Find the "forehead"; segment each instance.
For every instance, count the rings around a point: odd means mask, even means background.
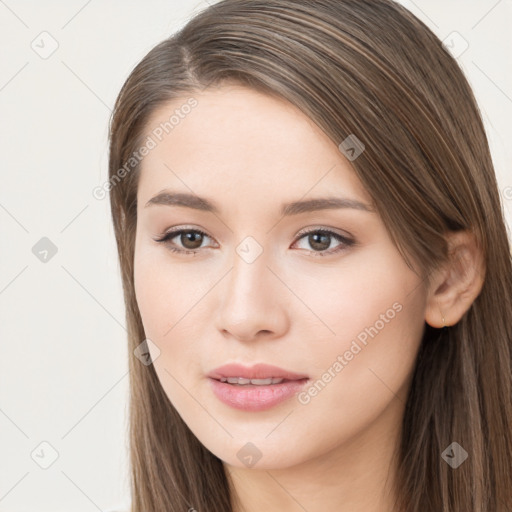
[[[164,188],[178,186],[184,190],[207,194],[209,190],[230,189],[240,192],[242,188],[253,191],[264,190],[290,197],[304,196],[310,191],[351,194],[369,202],[369,198],[350,164],[332,140],[309,118],[296,107],[287,101],[241,86],[229,85],[199,93],[191,93],[167,103],[154,111],[146,125],[144,136],[153,138],[156,146],[142,159],[139,193],[143,198]],[[185,108],[191,97],[196,101],[194,108]]]

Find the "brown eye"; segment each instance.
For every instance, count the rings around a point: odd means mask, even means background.
[[[305,249],[315,256],[327,256],[347,249],[356,244],[355,240],[350,239],[332,231],[324,229],[315,229],[302,234],[299,238],[299,241],[303,239],[307,240],[307,245],[313,249]],[[333,249],[328,250],[333,239],[339,242],[339,245]]]
[[[181,253],[191,253],[195,254],[200,249],[205,237],[210,238],[207,234],[199,230],[193,229],[177,229],[166,233],[161,237],[155,240],[156,242],[160,242],[168,245],[171,251]],[[179,242],[173,242],[176,238]]]

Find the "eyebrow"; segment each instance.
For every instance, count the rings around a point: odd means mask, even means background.
[[[375,212],[373,207],[363,203],[354,199],[339,197],[326,197],[324,198],[316,198],[305,200],[294,201],[289,203],[283,204],[281,208],[281,214],[283,217],[296,215],[309,212],[328,209],[353,209],[370,212]],[[195,209],[216,214],[220,214],[220,209],[207,199],[193,194],[164,190],[152,198],[146,203],[145,207],[153,205],[178,206]]]

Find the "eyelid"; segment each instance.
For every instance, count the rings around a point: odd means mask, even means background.
[[[353,240],[354,236],[347,232],[338,233],[338,229],[320,225],[314,225],[302,229],[295,235],[295,239],[309,233],[314,232],[322,231],[336,234],[343,238],[349,240]],[[156,238],[163,238],[171,234],[179,234],[183,231],[192,231],[200,233],[212,239],[214,238],[203,230],[192,226],[183,225],[185,226],[179,226],[166,230],[161,236]]]
[[[341,230],[334,228],[329,227],[320,225],[312,225],[314,226],[309,226],[300,230],[295,236],[296,238],[312,232],[326,232],[335,234],[345,239],[350,240],[354,239],[353,235],[345,231],[340,233]]]
[[[176,226],[178,227],[171,228],[167,230],[161,235],[153,239],[157,242],[164,242],[177,236],[183,232],[193,232],[201,234],[213,240],[215,239],[203,230],[195,227],[189,226]],[[185,251],[188,249],[182,249]],[[187,251],[192,251],[191,249]]]

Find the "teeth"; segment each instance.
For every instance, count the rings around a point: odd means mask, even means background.
[[[226,382],[230,384],[247,385],[247,384],[260,385],[268,385],[281,383],[285,379],[281,378],[254,379],[250,379],[238,377],[232,377],[228,378],[221,378],[220,381],[222,382]]]

